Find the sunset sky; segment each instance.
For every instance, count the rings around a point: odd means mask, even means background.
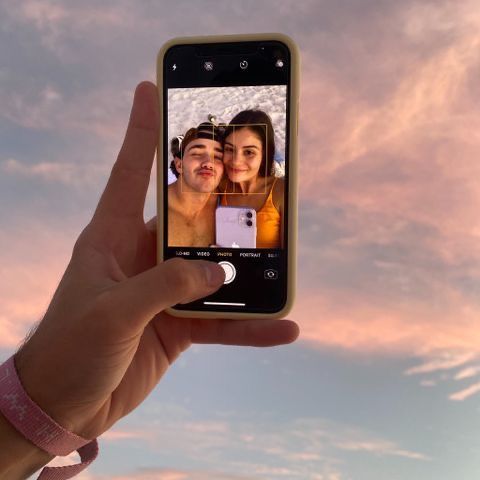
[[[443,480],[480,478],[480,9],[479,0],[383,0],[106,1],[0,0],[0,359],[6,359],[45,310],[70,257],[75,239],[90,219],[122,142],[136,84],[143,80],[154,81],[157,49],[169,38],[186,35],[270,32],[285,32],[298,43],[301,53],[299,248],[298,298],[291,316],[302,328],[295,344],[267,349],[194,345],[175,364],[144,403],[100,438],[100,456],[77,480]],[[147,219],[155,215],[155,186],[152,182],[145,214]],[[71,464],[79,457],[74,454],[54,464]]]

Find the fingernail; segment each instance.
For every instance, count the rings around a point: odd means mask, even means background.
[[[207,285],[211,287],[217,287],[224,283],[225,277],[225,272],[223,268],[219,265],[213,262],[209,262],[205,264],[206,277],[207,281]]]

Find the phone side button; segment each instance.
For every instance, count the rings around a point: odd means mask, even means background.
[[[224,269],[225,273],[225,279],[224,284],[228,284],[233,282],[236,276],[236,270],[235,266],[231,263],[229,262],[223,261],[218,264]]]

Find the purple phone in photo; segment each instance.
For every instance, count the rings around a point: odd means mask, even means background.
[[[219,206],[216,210],[216,245],[220,247],[229,248],[256,248],[256,236],[257,232],[256,221],[256,211],[252,208],[228,206]]]

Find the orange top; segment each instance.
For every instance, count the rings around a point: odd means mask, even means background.
[[[274,206],[272,196],[273,189],[277,178],[275,178],[268,196],[263,206],[256,212],[257,225],[256,248],[280,248],[281,244],[280,234],[281,226],[281,217],[276,207]],[[221,198],[221,206],[227,206],[226,194],[223,194]]]

